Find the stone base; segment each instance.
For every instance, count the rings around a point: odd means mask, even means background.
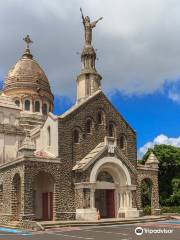
[[[152,209],[151,214],[152,215],[160,215],[161,209]]]
[[[93,221],[97,220],[97,212],[96,208],[90,208],[86,209],[76,209],[76,220],[80,220]]]
[[[132,218],[139,217],[139,210],[136,209],[138,208],[130,208],[126,209],[119,209],[118,212],[118,217],[123,218]]]

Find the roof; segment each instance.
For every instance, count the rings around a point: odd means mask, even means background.
[[[73,170],[86,170],[100,155],[107,149],[107,145],[105,145],[105,142],[102,142],[100,143],[88,154],[73,167]]]
[[[46,158],[47,159],[52,158],[56,158],[54,155],[46,151],[42,150],[39,150],[34,152],[34,156],[40,158]]]
[[[97,91],[87,98],[83,100],[84,101],[78,103],[78,102],[65,112],[57,117],[60,119],[63,119],[64,118],[70,114],[74,112],[85,104],[86,104],[90,101],[95,97],[101,94],[102,94],[107,101],[112,107],[114,110],[120,117],[128,126],[132,131],[135,135],[136,134],[135,130],[134,130],[121,114],[113,105],[111,102],[106,96],[103,92],[102,90],[99,90]]]
[[[151,152],[148,158],[149,159],[147,159],[145,164],[157,163],[158,165],[159,162],[157,158],[154,153]]]
[[[16,93],[18,90],[25,89],[31,90],[37,94],[41,90],[43,90],[52,96],[54,95],[52,95],[48,79],[42,68],[39,65],[33,58],[31,54],[24,54],[16,63],[15,65],[11,67],[5,79],[4,84],[4,91],[7,92],[10,90],[15,89]]]
[[[3,92],[1,95],[0,93],[0,107],[9,108],[17,110],[21,110],[20,107],[17,106],[11,98],[11,97],[6,96]]]
[[[78,103],[78,102],[65,112],[59,116],[57,117],[59,118],[63,118],[65,117],[76,110],[83,105],[88,102],[97,95],[103,92],[100,90],[97,91],[93,94],[83,101]]]

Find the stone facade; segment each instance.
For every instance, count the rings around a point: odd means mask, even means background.
[[[11,107],[20,114],[16,118],[16,122],[0,123],[0,149],[1,164],[0,169],[0,222],[21,221],[22,226],[31,226],[38,228],[34,220],[66,220],[70,219],[89,220],[96,220],[98,211],[102,217],[110,218],[125,217],[137,217],[142,208],[141,197],[141,182],[148,177],[152,182],[152,214],[159,214],[158,185],[158,162],[155,156],[150,156],[145,165],[137,165],[136,133],[111,103],[100,89],[100,82],[101,78],[95,67],[96,54],[90,42],[86,42],[81,56],[83,64],[80,74],[77,79],[77,103],[59,117],[47,112],[53,110],[53,97],[48,80],[43,71],[33,59],[28,45],[22,58],[10,71],[5,81],[4,91],[9,97],[9,105],[3,105],[0,100],[0,114],[2,108],[6,116]],[[10,144],[15,137],[16,147],[13,154],[4,160],[4,153]],[[47,111],[43,114],[42,106],[46,102]],[[27,39],[27,44],[32,43],[28,35]],[[26,83],[25,85],[18,83],[21,81]],[[40,102],[36,105],[37,98]],[[29,102],[25,102],[26,98]]]

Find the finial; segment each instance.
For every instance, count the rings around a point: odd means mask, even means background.
[[[33,43],[33,42],[30,38],[28,34],[25,38],[22,39],[24,40],[26,44],[26,48],[24,54],[22,55],[30,58],[32,58],[33,57],[30,52],[30,50],[29,45]]]
[[[29,44],[33,43],[33,42],[30,38],[28,34],[25,38],[22,39],[26,42],[27,46],[28,50],[29,48]]]

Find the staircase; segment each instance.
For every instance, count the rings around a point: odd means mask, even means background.
[[[95,221],[88,221],[90,222],[84,221],[75,221],[77,220],[69,221],[50,221],[38,222],[42,227],[45,230],[63,227],[67,227],[92,226],[97,226],[102,225],[100,226],[123,224],[127,224],[144,223],[151,222],[164,221],[172,218],[169,216],[144,216],[146,217],[132,218],[126,219],[122,218],[110,219],[103,219]]]

